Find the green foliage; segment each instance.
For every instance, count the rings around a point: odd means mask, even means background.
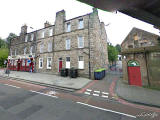
[[[10,33],[6,39],[8,44],[10,45],[11,40],[16,37],[17,37],[17,35],[13,33]]]
[[[9,52],[8,48],[0,48],[0,67],[4,67],[4,61],[8,58],[8,54]]]
[[[108,56],[109,62],[113,62],[112,63],[117,60],[118,56],[118,52],[116,48],[117,47],[111,46],[113,45],[108,45]]]
[[[7,41],[4,41],[1,37],[0,39],[0,48],[7,48],[8,46],[6,42]]]
[[[121,51],[121,46],[118,44],[115,46],[118,52],[120,53]]]

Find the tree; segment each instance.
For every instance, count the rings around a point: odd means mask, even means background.
[[[4,61],[8,58],[8,54],[9,50],[8,49],[8,45],[6,41],[1,38],[0,39],[0,67],[4,67]]]
[[[111,46],[113,45],[108,45],[108,55],[109,63],[110,61],[113,65],[113,62],[117,60],[118,56],[118,52],[116,48],[117,47]]]
[[[118,44],[115,46],[118,52],[120,53],[121,51],[121,46]]]
[[[0,48],[0,67],[3,67],[4,65],[4,61],[8,58],[8,54],[9,52],[8,48]]]
[[[6,39],[9,46],[11,41],[11,40],[16,37],[17,37],[17,35],[13,33],[9,33],[8,37]]]
[[[7,48],[8,47],[6,41],[4,41],[1,37],[0,40],[0,48]]]

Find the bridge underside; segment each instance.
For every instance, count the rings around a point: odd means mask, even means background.
[[[77,0],[79,1],[90,5],[96,8],[98,8],[102,10],[109,11],[118,11],[128,15],[135,18],[151,24],[155,26],[156,28],[160,28],[160,0]]]

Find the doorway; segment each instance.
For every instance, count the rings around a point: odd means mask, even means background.
[[[141,74],[140,67],[139,63],[136,61],[132,60],[128,62],[128,75],[129,85],[142,86]]]
[[[60,72],[62,68],[62,58],[59,58],[58,68],[58,72]]]

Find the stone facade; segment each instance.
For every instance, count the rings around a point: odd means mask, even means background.
[[[17,59],[20,58],[28,58],[29,56],[30,55],[35,56],[36,46],[36,32],[27,33],[27,27],[25,24],[23,27],[22,25],[20,36],[17,37],[12,40],[11,39],[10,48],[10,55],[9,57],[13,56],[11,57]],[[25,53],[24,48],[26,48],[26,52]],[[32,48],[32,53],[29,52],[31,52],[31,46]]]
[[[150,54],[152,54],[154,50],[155,51],[153,48],[157,47],[159,50],[158,44],[158,40],[157,40],[159,36],[145,31],[137,28],[133,28],[124,41],[123,41],[121,45],[122,49],[122,57],[123,77],[123,81],[128,84],[129,84],[128,71],[128,62],[131,60],[137,61],[140,65],[141,77],[143,87],[150,84],[155,85],[154,81],[151,76],[150,73],[151,72],[150,69],[152,69],[152,66],[148,65],[152,62],[150,59]],[[156,72],[158,69],[154,71]],[[160,64],[158,65],[157,63],[158,67]],[[154,84],[152,84],[153,82]],[[156,83],[157,85],[157,82]]]
[[[21,31],[25,31],[25,33],[21,35],[11,42],[11,49],[15,49],[16,47],[14,43],[14,40],[16,43],[21,40],[21,44],[22,48],[18,50],[23,51],[23,45],[25,45],[29,47],[32,43],[36,43],[35,50],[34,48],[35,58],[35,71],[38,72],[54,74],[59,74],[59,64],[60,64],[59,60],[62,61],[62,68],[66,68],[68,65],[67,60],[69,56],[70,58],[70,68],[74,67],[78,69],[78,71],[79,75],[85,77],[94,79],[94,70],[100,68],[107,68],[108,64],[107,38],[106,32],[105,30],[105,26],[103,22],[100,22],[98,15],[98,11],[94,8],[92,13],[91,13],[81,16],[68,20],[66,20],[66,16],[64,10],[57,12],[56,15],[55,24],[51,25],[47,22],[45,23],[44,28],[33,32],[34,33],[36,38],[34,38],[36,42],[24,42],[25,37],[26,35],[30,35],[32,33],[27,33],[26,29]],[[51,65],[48,69],[47,67],[48,63],[47,62],[47,57],[51,58]],[[41,62],[40,64],[39,60],[43,58],[43,67],[40,67]],[[80,61],[83,61],[83,67],[81,68],[79,67],[82,62]],[[68,43],[69,45],[69,50],[67,47]],[[20,38],[23,37],[23,40],[18,38]],[[68,39],[69,43],[67,41]],[[50,45],[51,49],[49,47]]]

